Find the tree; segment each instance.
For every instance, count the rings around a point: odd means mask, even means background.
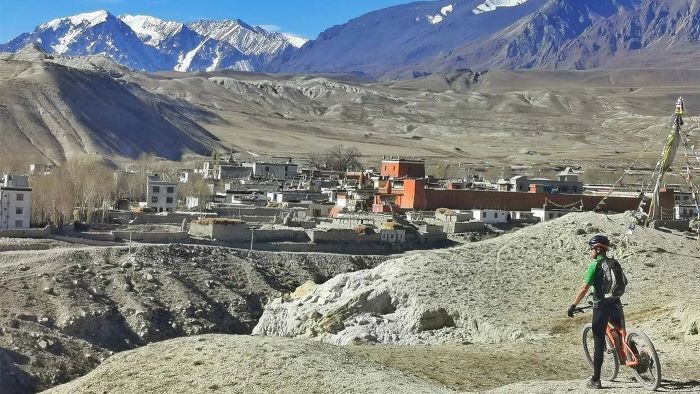
[[[209,185],[201,174],[192,174],[189,178],[187,183],[180,185],[178,192],[182,199],[186,201],[187,197],[194,197],[198,199],[198,208],[204,208],[209,200],[211,194]]]
[[[317,168],[335,171],[344,171],[361,168],[361,165],[358,159],[361,155],[359,150],[355,147],[345,147],[342,145],[337,145],[325,151],[316,153],[312,153],[309,155],[310,163]]]

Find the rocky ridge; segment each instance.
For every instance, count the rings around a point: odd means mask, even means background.
[[[684,236],[638,227],[628,241],[624,240],[628,225],[635,219],[628,215],[605,216],[592,213],[570,215],[497,238],[446,250],[410,254],[384,263],[376,268],[340,275],[292,299],[276,298],[267,306],[253,334],[317,339],[336,344],[369,343],[406,345],[458,343],[482,343],[541,339],[550,336],[554,330],[550,322],[560,317],[580,284],[587,260],[584,247],[588,238],[597,233],[609,233],[616,244],[613,253],[623,264],[631,284],[625,297],[631,303],[627,309],[630,314],[652,311],[645,319],[633,321],[658,337],[676,335],[689,340],[696,339],[700,315],[697,309],[698,294],[693,283],[694,267],[700,257],[700,243]],[[647,296],[652,290],[655,297]]]
[[[268,299],[289,291],[309,280],[322,282],[341,272],[374,266],[387,257],[284,253],[249,252],[225,248],[169,245],[135,247],[130,257],[128,248],[76,248],[2,253],[0,284],[0,355],[15,355],[16,376],[38,388],[46,388],[69,380],[88,372],[113,353],[176,337],[213,333],[249,334]]]

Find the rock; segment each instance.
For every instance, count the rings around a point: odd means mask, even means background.
[[[51,295],[55,295],[55,292],[53,287],[44,287],[42,291],[47,294]]]
[[[296,288],[294,292],[290,294],[290,298],[294,300],[303,299],[307,295],[315,290],[319,286],[312,281],[307,281],[300,286]]]
[[[19,320],[34,322],[37,322],[38,320],[37,316],[27,314],[23,313],[20,313],[15,315],[15,318]]]
[[[49,342],[46,340],[42,339],[42,340],[37,341],[37,347],[42,350],[45,350],[49,348]]]
[[[134,265],[131,262],[127,261],[121,264],[121,268],[130,268]]]
[[[155,277],[151,274],[149,273],[145,275],[145,279],[149,282],[155,282]]]
[[[18,267],[18,269],[21,271],[25,271],[29,270],[29,267],[25,266],[27,265],[21,264]]]

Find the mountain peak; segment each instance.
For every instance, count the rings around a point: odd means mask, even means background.
[[[169,36],[181,30],[184,25],[182,23],[170,21],[165,21],[156,17],[144,15],[131,15],[125,14],[118,17],[132,29],[143,42],[151,46],[157,46],[165,39]]]
[[[43,24],[38,28],[45,29],[51,28],[55,30],[63,23],[68,22],[72,25],[77,26],[86,23],[90,26],[94,26],[106,21],[111,14],[105,10],[99,10],[87,13],[83,13],[67,17],[55,19]]]

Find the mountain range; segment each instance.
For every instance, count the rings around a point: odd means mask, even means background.
[[[297,38],[251,26],[240,20],[198,21],[187,24],[159,19],[151,16],[113,15],[106,11],[96,11],[53,20],[39,26],[31,33],[22,34],[4,45],[0,45],[0,51],[16,52],[29,44],[38,44],[45,52],[71,56],[103,55],[133,69],[148,71],[201,71],[223,69],[231,69],[245,71],[263,71],[273,58],[285,59],[301,42]]]
[[[150,16],[114,15],[100,11],[53,20],[0,46],[0,51],[15,52],[32,42],[48,52],[72,56],[101,54],[133,69],[151,71],[211,71],[225,69],[248,71],[314,74],[323,73],[355,73],[379,79],[400,79],[465,69],[572,69],[654,67],[695,68],[699,57],[700,27],[700,1],[694,0],[439,0],[403,4],[371,12],[324,31],[315,39],[305,43],[297,38],[251,26],[240,20],[200,21],[189,23],[165,21]]]

